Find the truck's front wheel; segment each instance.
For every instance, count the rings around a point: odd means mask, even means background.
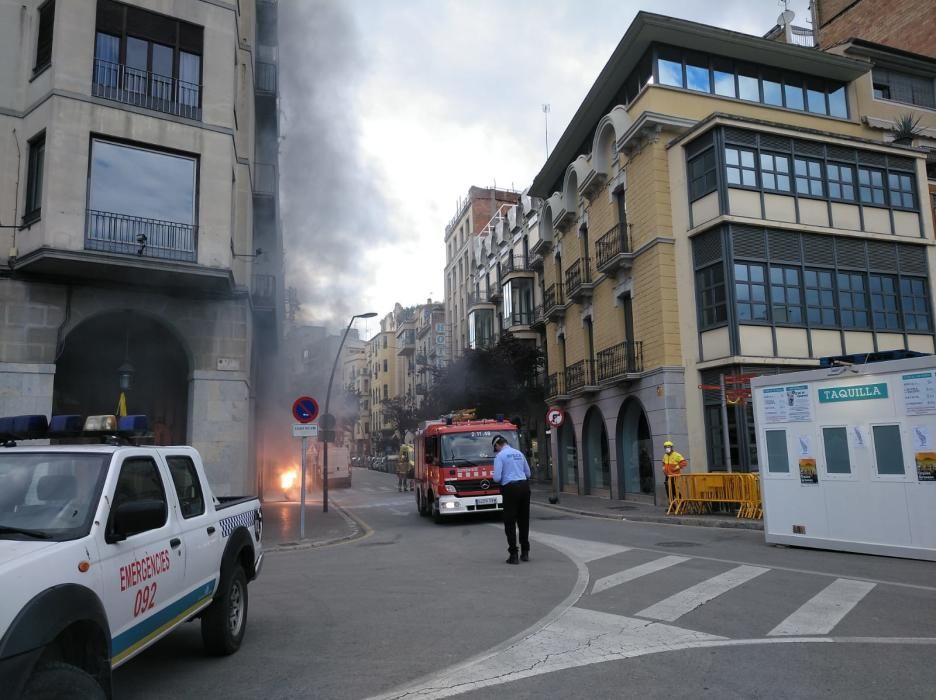
[[[433,498],[431,505],[431,515],[434,523],[439,524],[443,523],[443,517],[440,512],[439,503],[437,499]]]
[[[87,698],[93,700],[105,700],[107,696],[104,690],[92,676],[83,670],[70,664],[56,662],[41,665],[32,675],[23,693],[23,700],[70,700],[74,698]]]
[[[214,655],[230,655],[238,650],[245,634],[248,608],[248,600],[246,576],[241,566],[237,565],[233,569],[227,579],[221,583],[222,589],[221,594],[205,611],[201,620],[201,628],[203,643],[208,653]]]

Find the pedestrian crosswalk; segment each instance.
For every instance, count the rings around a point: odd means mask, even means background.
[[[870,582],[838,578],[816,595],[815,595],[768,633],[768,636],[786,635],[791,636],[818,635],[827,634],[877,585]]]
[[[721,595],[767,572],[768,569],[760,567],[741,565],[677,593],[637,613],[637,617],[642,617],[672,622]]]
[[[623,570],[611,575],[601,578],[594,583],[592,591],[593,595],[605,590],[628,582],[686,561],[688,558],[674,555],[668,556]]]

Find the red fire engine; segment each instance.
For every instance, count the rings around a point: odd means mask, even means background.
[[[447,516],[488,511],[502,511],[502,498],[499,487],[493,480],[493,465],[495,454],[491,443],[494,435],[501,435],[512,447],[519,448],[517,426],[503,420],[460,420],[458,416],[449,416],[444,419],[423,423],[417,433],[415,443],[416,502],[420,515],[431,516],[437,523]]]

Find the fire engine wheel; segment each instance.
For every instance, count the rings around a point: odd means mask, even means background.
[[[421,516],[426,517],[430,515],[429,504],[428,504],[426,495],[422,494],[421,490],[417,492],[417,499],[418,511]]]
[[[437,499],[433,499],[431,505],[431,515],[434,523],[439,524],[443,523],[443,518],[440,512],[439,508],[439,504]]]

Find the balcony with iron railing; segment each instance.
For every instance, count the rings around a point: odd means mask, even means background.
[[[397,335],[398,355],[405,356],[415,354],[416,348],[415,329],[405,329]]]
[[[101,98],[194,120],[201,120],[201,85],[131,67],[124,64],[116,63],[96,58],[94,64],[92,83],[92,95]]]
[[[482,306],[489,307],[493,304],[489,300],[489,296],[484,290],[477,292],[469,292],[467,295],[467,307],[470,311],[472,308]]]
[[[508,329],[512,330],[530,327],[533,322],[534,314],[533,310],[525,310],[521,311],[514,311],[505,317],[505,323]]]
[[[559,317],[564,314],[566,304],[563,286],[561,283],[555,283],[545,288],[544,293],[544,313],[547,320]]]
[[[276,303],[276,276],[267,274],[255,274],[253,278],[253,287],[251,291],[251,295],[255,309],[270,310],[275,309]]]
[[[626,224],[617,224],[604,235],[596,241],[597,263],[598,272],[612,272],[623,266],[632,264],[633,256],[629,241],[628,228]]]
[[[530,326],[535,329],[541,328],[545,326],[546,320],[545,313],[543,305],[537,305],[534,309]]]
[[[502,281],[505,282],[516,277],[533,277],[534,271],[530,264],[529,258],[517,253],[511,252],[506,258]]]
[[[176,261],[197,262],[197,225],[188,224],[93,210],[88,209],[86,214],[85,249],[111,253],[120,253],[145,258],[158,258]]]
[[[581,391],[597,391],[598,385],[594,360],[581,360],[566,368],[566,386],[569,393]]]
[[[624,341],[601,351],[596,354],[597,370],[597,378],[600,383],[626,381],[633,375],[641,373],[643,369],[642,343],[638,341]]]
[[[591,268],[591,259],[586,257],[573,262],[565,272],[565,284],[570,300],[576,301],[583,297],[591,296],[594,286]]]
[[[568,399],[568,395],[566,387],[566,377],[564,372],[557,372],[548,375],[546,379],[545,393],[547,399],[554,401],[564,400]]]
[[[503,299],[503,294],[502,285],[499,280],[497,284],[491,286],[488,292],[487,298],[489,303],[495,304],[499,302]]]

